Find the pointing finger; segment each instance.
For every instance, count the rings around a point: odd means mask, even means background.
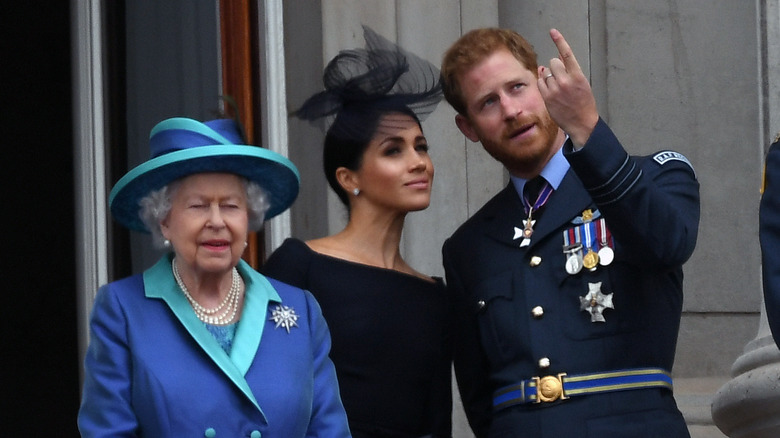
[[[550,35],[558,50],[560,59],[569,73],[581,72],[581,69],[577,61],[571,48],[561,33],[556,29],[550,29]]]

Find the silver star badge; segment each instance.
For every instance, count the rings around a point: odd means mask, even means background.
[[[601,286],[602,282],[596,283],[589,283],[589,292],[584,297],[580,297],[580,310],[588,312],[591,314],[591,322],[606,322],[602,312],[607,308],[614,309],[612,298],[613,294],[612,293],[604,295],[601,291]]]
[[[270,320],[275,322],[276,324],[275,328],[283,327],[289,334],[292,327],[298,327],[297,322],[298,316],[295,312],[291,307],[281,305],[277,305],[272,311]]]

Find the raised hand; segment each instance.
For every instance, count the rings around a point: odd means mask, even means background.
[[[551,59],[549,68],[539,65],[538,76],[538,87],[551,117],[569,136],[577,149],[582,147],[590,136],[599,118],[595,100],[589,83],[575,57],[571,48],[559,31],[551,28],[550,35],[558,50],[560,57]]]

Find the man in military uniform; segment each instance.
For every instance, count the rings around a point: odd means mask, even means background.
[[[780,347],[780,134],[778,134],[770,146],[766,159],[759,214],[759,236],[762,254],[763,291],[767,318],[775,341]]]
[[[591,88],[564,37],[555,29],[549,33],[560,54],[548,67],[538,66],[532,46],[513,30],[478,29],[463,36],[445,53],[442,68],[445,96],[457,112],[456,124],[466,137],[479,143],[510,172],[511,182],[452,235],[444,244],[443,253],[447,282],[456,305],[455,366],[461,395],[471,427],[478,437],[688,437],[687,427],[673,397],[671,375],[683,301],[681,268],[695,250],[700,210],[698,183],[689,161],[678,152],[664,151],[646,157],[630,156],[598,113]]]

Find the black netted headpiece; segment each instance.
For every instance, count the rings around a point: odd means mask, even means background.
[[[324,117],[330,126],[330,134],[347,139],[364,137],[367,117],[392,111],[413,112],[420,121],[428,116],[436,107],[442,97],[439,70],[429,62],[403,49],[379,35],[367,26],[363,26],[366,45],[364,49],[343,50],[327,64],[323,76],[325,90],[310,97],[293,115],[312,122]]]

